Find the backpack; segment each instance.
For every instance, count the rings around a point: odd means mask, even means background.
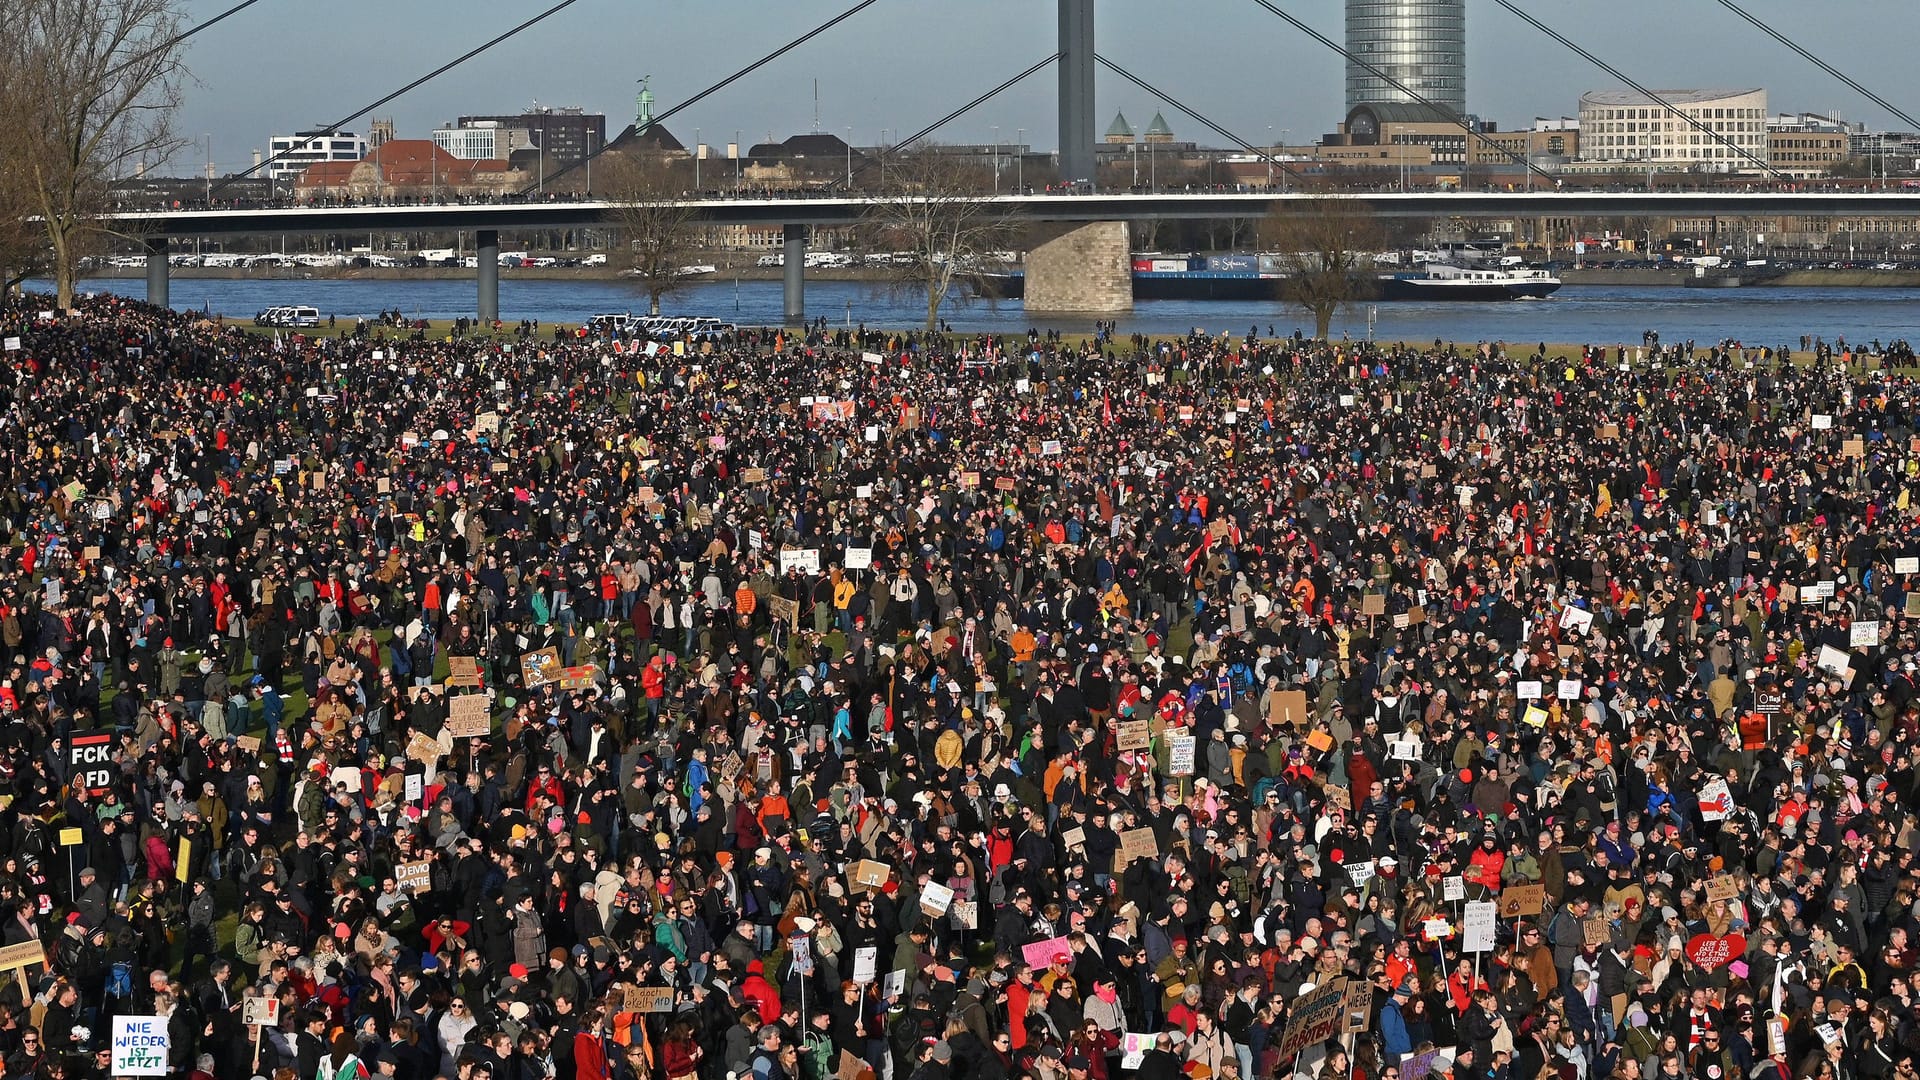
[[[130,998],[132,987],[132,962],[125,960],[116,960],[112,965],[106,982],[106,995],[115,998]]]

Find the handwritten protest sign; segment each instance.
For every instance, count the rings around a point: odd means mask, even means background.
[[[114,1016],[111,1041],[111,1075],[116,1077],[135,1076],[167,1076],[170,1050],[169,1021],[164,1017],[148,1015]]]
[[[483,737],[490,733],[490,724],[488,698],[483,694],[467,694],[449,698],[448,730],[454,738],[466,738]]]

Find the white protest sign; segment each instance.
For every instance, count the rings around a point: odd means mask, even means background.
[[[1583,634],[1589,632],[1593,622],[1593,616],[1591,612],[1575,607],[1568,607],[1561,612],[1560,625],[1561,629],[1570,629]]]
[[[1849,643],[1851,647],[1877,647],[1880,643],[1880,622],[1871,620],[1856,620],[1849,627]]]
[[[1568,701],[1579,699],[1582,689],[1582,681],[1578,679],[1561,679],[1558,684],[1557,695],[1558,699]]]
[[[845,566],[847,570],[860,570],[869,569],[872,564],[872,548],[850,548],[846,549]]]
[[[19,351],[22,347],[21,337],[17,336],[9,336],[4,339],[4,347],[5,351]]]
[[[792,569],[798,569],[805,573],[815,574],[819,572],[818,549],[785,549],[780,552],[780,568],[782,575]]]
[[[167,1075],[170,1044],[168,1021],[160,1016],[124,1015],[113,1018],[111,1049],[111,1074],[116,1077],[133,1076],[163,1076]]]
[[[1462,927],[1463,931],[1462,952],[1490,952],[1494,947],[1497,912],[1497,905],[1491,901],[1468,902],[1464,908]]]
[[[953,889],[946,885],[935,882],[929,882],[920,895],[920,905],[923,911],[935,916],[944,915],[953,902],[955,894]]]
[[[856,948],[852,978],[853,983],[863,985],[870,984],[875,981],[877,964],[877,946],[864,946]]]
[[[1443,900],[1449,902],[1461,900],[1464,898],[1464,876],[1456,875],[1443,878]]]
[[[1376,876],[1376,863],[1372,860],[1345,864],[1345,869],[1355,888],[1364,888],[1368,882]]]
[[[1818,657],[1816,662],[1817,666],[1836,675],[1844,675],[1850,666],[1847,652],[1829,645],[1822,645],[1819,650]]]
[[[1196,738],[1190,734],[1170,734],[1168,743],[1169,749],[1169,762],[1168,771],[1170,776],[1191,776],[1195,770]]]
[[[1390,752],[1391,760],[1406,761],[1419,761],[1422,743],[1418,738],[1398,741],[1390,743]]]
[[[1832,428],[1833,417],[1829,414],[1814,414],[1812,417],[1812,428],[1815,430],[1828,430]]]
[[[1902,557],[1894,559],[1894,572],[1900,574],[1913,574],[1920,573],[1920,557]]]
[[[1157,1032],[1124,1032],[1121,1041],[1121,1057],[1120,1066],[1124,1069],[1138,1069],[1143,1061],[1145,1053],[1152,1049],[1155,1043]]]
[[[1537,700],[1543,695],[1543,683],[1538,680],[1521,680],[1516,682],[1516,697],[1520,700]]]

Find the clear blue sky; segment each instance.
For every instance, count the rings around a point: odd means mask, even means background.
[[[335,120],[544,9],[551,0],[263,0],[190,41],[188,60],[194,75],[178,123],[183,136],[198,141],[208,132],[219,172],[246,165],[270,135]],[[1054,5],[1046,0],[883,0],[860,14],[668,122],[683,141],[724,145],[738,129],[746,143],[812,129],[816,80],[820,127],[866,146],[888,131],[915,130],[1055,49]],[[534,102],[606,112],[612,130],[631,119],[637,78],[648,73],[662,110],[851,5],[854,0],[579,0],[572,7],[384,108],[403,137],[420,137],[459,114],[518,111]],[[1333,129],[1344,103],[1342,60],[1248,0],[1099,0],[1099,50],[1255,143],[1288,128],[1292,142]],[[1878,126],[1902,127],[1892,117],[1709,0],[1528,0],[1527,10],[1645,84],[1658,88],[1765,86],[1773,111],[1831,111]],[[1911,114],[1920,115],[1920,73],[1909,53],[1920,32],[1920,5],[1910,0],[1741,0],[1744,7]],[[1469,0],[1469,108],[1507,128],[1539,116],[1573,115],[1580,91],[1617,84],[1488,0]],[[1039,150],[1055,147],[1054,78],[1049,68],[935,134],[942,141],[1014,140],[1017,129]],[[1101,130],[1119,108],[1141,129],[1161,102],[1102,69],[1097,90]],[[1337,41],[1343,37],[1339,0],[1279,0],[1279,5]],[[218,13],[233,0],[181,0],[189,23]],[[1179,136],[1219,145],[1192,120],[1163,108]],[[181,154],[191,166],[205,158],[204,143]]]

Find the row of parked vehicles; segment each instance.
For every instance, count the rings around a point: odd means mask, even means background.
[[[588,322],[588,330],[603,336],[626,335],[643,335],[655,340],[675,340],[684,339],[717,341],[730,337],[735,331],[734,325],[713,317],[676,317],[607,313],[593,316]]]
[[[177,268],[326,268],[330,269],[377,268],[477,267],[478,261],[474,255],[458,255],[451,248],[438,251],[422,251],[410,255],[322,253],[302,253],[298,254],[176,253],[168,257],[169,266]],[[576,257],[532,256],[525,252],[501,252],[498,264],[504,268],[564,268],[606,266],[608,260],[605,252]],[[106,266],[123,269],[139,269],[146,267],[147,257],[143,255],[116,255],[103,260]]]
[[[317,307],[302,305],[283,305],[264,309],[255,316],[254,321],[255,326],[294,328],[312,328],[321,326],[323,318]]]

